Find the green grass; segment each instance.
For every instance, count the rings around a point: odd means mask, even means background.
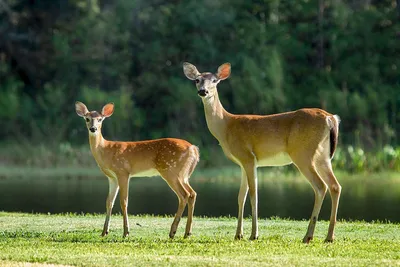
[[[161,266],[169,265],[192,266],[248,266],[252,265],[303,266],[307,265],[320,266],[391,266],[400,265],[400,225],[388,223],[338,222],[335,242],[331,244],[323,243],[328,225],[326,221],[318,222],[314,240],[308,245],[300,243],[307,226],[307,221],[294,221],[275,218],[266,220],[260,219],[260,238],[256,241],[243,240],[233,241],[237,218],[201,218],[195,217],[193,235],[188,239],[182,238],[186,220],[182,220],[175,239],[171,240],[167,237],[172,217],[138,216],[130,216],[131,234],[128,238],[122,239],[122,217],[116,214],[112,218],[110,235],[104,238],[100,237],[104,215],[44,215],[0,212],[0,265],[17,266],[28,262],[85,266]],[[245,221],[245,233],[247,238],[251,229],[250,221],[248,217]]]

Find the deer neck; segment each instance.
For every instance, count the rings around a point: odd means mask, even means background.
[[[89,133],[89,140],[90,148],[95,159],[98,164],[102,163],[101,162],[101,156],[106,143],[107,142],[103,137],[101,132],[98,132],[100,133],[94,135]]]
[[[226,111],[220,102],[218,92],[216,92],[213,96],[206,98],[202,98],[204,106],[205,113],[207,125],[209,129],[212,134],[220,143],[225,141],[225,137],[226,127],[227,121],[231,114]]]

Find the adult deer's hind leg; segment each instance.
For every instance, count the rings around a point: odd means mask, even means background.
[[[313,209],[308,227],[306,234],[303,239],[303,243],[309,243],[313,238],[315,228],[323,201],[326,193],[327,187],[317,171],[311,160],[307,160],[307,157],[303,157],[295,158],[292,157],[293,161],[302,174],[307,178],[311,185],[314,191],[315,195],[315,200]]]
[[[341,186],[337,180],[333,172],[331,162],[329,159],[318,165],[318,171],[321,175],[328,187],[331,198],[332,204],[331,210],[330,221],[328,232],[325,242],[332,242],[334,239],[334,229],[336,224],[339,201],[340,196],[341,192]]]

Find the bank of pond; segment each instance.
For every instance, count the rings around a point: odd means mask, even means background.
[[[15,170],[8,174],[0,173],[0,210],[14,212],[53,213],[105,213],[105,202],[108,190],[108,182],[106,178],[95,170],[72,171],[58,171],[34,170],[26,172],[19,172]],[[339,206],[338,219],[353,220],[400,222],[400,174],[394,173],[352,174],[338,172],[337,176],[342,186],[342,194]],[[276,217],[308,220],[314,201],[314,192],[304,177],[297,173],[286,174],[281,172],[259,170],[259,214],[260,218]],[[195,216],[237,216],[237,197],[240,184],[240,169],[234,168],[222,171],[214,170],[196,172],[191,179],[191,183],[198,195],[195,210]],[[159,177],[133,178],[130,183],[128,213],[136,214],[172,215],[176,212],[177,200],[176,196],[164,181]],[[329,193],[327,193],[321,212],[320,218],[325,220],[329,219],[330,205]],[[245,216],[250,216],[251,212],[248,198],[245,209]],[[114,213],[120,213],[119,200],[113,208]]]

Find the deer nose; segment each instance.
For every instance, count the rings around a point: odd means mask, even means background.
[[[89,130],[93,133],[98,129],[95,127],[90,127]]]
[[[208,90],[206,90],[203,88],[202,88],[198,91],[198,95],[203,97],[207,95],[208,94]]]

